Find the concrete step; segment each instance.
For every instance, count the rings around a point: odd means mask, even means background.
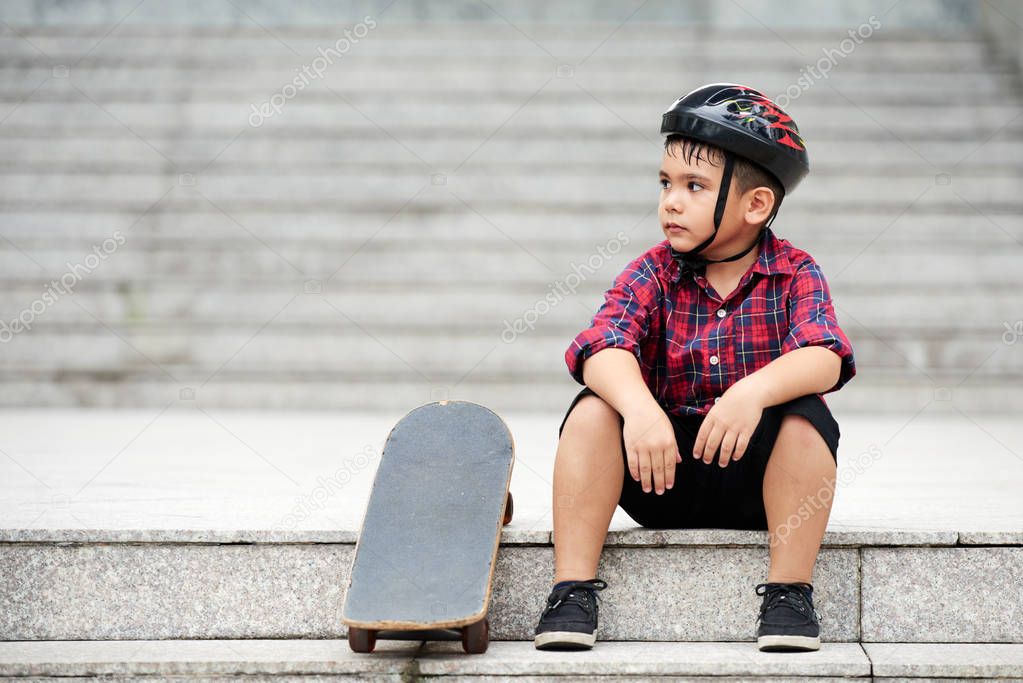
[[[369,283],[338,288],[327,282],[321,289],[323,296],[303,295],[290,302],[297,288],[285,286],[221,287],[214,289],[198,284],[172,283],[160,287],[151,283],[87,289],[83,284],[73,290],[76,305],[60,303],[37,315],[33,327],[43,333],[67,332],[97,327],[96,317],[112,328],[128,335],[174,333],[193,335],[218,328],[222,331],[258,328],[288,303],[287,310],[270,326],[277,331],[300,329],[309,333],[334,334],[355,326],[329,305],[332,303],[365,330],[388,333],[413,330],[436,335],[438,323],[438,293],[429,291],[394,292]],[[1015,291],[978,289],[943,291],[921,289],[904,293],[896,299],[884,299],[854,290],[835,295],[837,314],[847,333],[863,338],[865,329],[886,339],[920,335],[920,341],[934,341],[937,334],[951,341],[955,331],[972,343],[1004,333],[1014,325],[1019,297]],[[555,287],[496,288],[473,292],[456,290],[443,295],[445,331],[503,336],[501,341],[533,336],[560,337],[566,345],[590,320],[604,300],[603,288],[610,285],[610,277],[603,283],[588,281],[573,292],[567,287],[562,295]],[[0,291],[0,319],[11,320],[41,294],[37,286],[18,285]],[[550,292],[557,294],[553,302],[543,298]]]
[[[333,172],[406,173],[405,161],[392,159],[395,141],[381,137],[352,141],[332,134],[325,140],[309,129],[292,131],[276,139],[261,133],[247,133],[229,146],[214,160],[216,144],[200,133],[178,142],[162,134],[149,141],[182,168],[202,169],[205,174],[265,175],[316,170]],[[614,172],[639,178],[655,170],[661,158],[655,145],[636,144],[636,140],[604,130],[599,146],[582,137],[564,138],[556,149],[542,139],[496,139],[479,148],[462,168],[461,174],[499,172],[568,173],[585,177],[604,172],[607,157],[615,157]],[[955,171],[967,177],[1014,173],[1023,142],[1006,133],[999,134],[999,145],[982,146],[976,140],[915,140],[913,146],[920,156],[892,156],[889,149],[873,146],[862,148],[856,167],[849,167],[844,141],[815,139],[812,150],[814,176],[838,176],[851,179],[880,174],[890,177],[918,176],[929,164],[954,166]],[[25,129],[18,138],[0,137],[0,174],[58,172],[79,174],[140,172],[144,174],[168,173],[166,159],[142,153],[139,140],[126,140],[118,135],[84,134],[57,138],[34,135]],[[414,141],[415,152],[441,171],[457,168],[467,156],[458,157],[451,146],[462,144],[468,136],[455,134]],[[261,165],[268,157],[276,160],[273,169]]]
[[[359,70],[421,68],[427,64],[439,70],[462,67],[466,62],[495,69],[511,67],[528,70],[549,66],[555,59],[526,44],[497,44],[476,54],[471,52],[478,43],[460,40],[446,50],[429,50],[421,40],[408,44],[403,41],[384,40],[372,50],[350,52],[343,57],[345,68]],[[173,67],[185,71],[202,71],[209,68],[245,71],[277,69],[281,65],[274,55],[263,52],[224,53],[233,41],[211,52],[196,52],[194,46],[185,47],[185,58],[172,58],[163,40],[149,39],[149,52],[138,54],[143,45],[126,46],[134,49],[116,50],[117,44],[109,44],[103,53],[76,54],[63,45],[48,56],[56,64],[74,64],[77,70],[112,68],[132,69]],[[993,60],[975,48],[960,51],[960,59],[934,55],[928,50],[917,51],[903,49],[901,53],[865,50],[854,59],[841,62],[841,70],[847,73],[884,71],[896,78],[916,73],[932,73],[947,64],[951,73],[1007,72],[1012,68],[1010,62]],[[644,49],[649,42],[631,44],[633,51],[628,53],[629,41],[617,41],[614,50],[593,54],[579,68],[614,71],[640,70],[655,62],[683,68],[692,64],[694,59],[713,59],[717,68],[735,70],[747,64],[734,52],[725,52],[729,43],[734,50],[741,42],[725,38],[708,54],[694,54],[700,45],[708,46],[708,41],[695,41],[685,50],[667,54],[668,45],[653,51]],[[790,48],[785,52],[766,55],[758,64],[792,72],[806,66],[809,60]],[[8,69],[38,66],[38,53],[18,52],[5,56]],[[810,54],[819,56],[831,41],[823,39]],[[558,59],[563,63],[575,65],[567,59]],[[317,56],[314,46],[310,56]]]
[[[78,33],[41,27],[20,26],[18,36],[0,35],[0,54],[11,60],[39,57],[35,45],[57,63],[94,60],[131,58],[130,66],[168,63],[190,65],[170,56],[181,53],[190,54],[193,61],[205,60],[229,66],[275,64],[274,55],[267,53],[267,35],[254,27],[236,26],[228,30],[182,30],[169,26],[123,27],[97,44],[98,36],[81,26]],[[485,36],[463,27],[430,25],[430,38],[424,38],[421,31],[389,23],[345,57],[346,62],[357,60],[462,58],[470,61],[537,57],[537,48],[511,33],[487,25]],[[699,57],[717,62],[736,59],[734,46],[762,36],[752,31],[716,30],[713,34],[691,27],[665,27],[650,23],[635,27],[631,22],[619,27],[612,41],[605,42],[586,62],[592,63],[614,57],[616,63]],[[902,32],[888,33],[886,28],[857,46],[856,61],[890,60],[894,69],[938,63],[974,65],[990,59],[985,40],[958,33],[939,40],[923,32],[911,37]],[[600,39],[598,32],[606,26],[608,34],[614,26],[596,25],[589,27],[583,21],[567,26],[531,26],[530,33],[566,59],[585,56]],[[801,52],[811,55],[837,42],[832,32],[779,31],[786,41],[764,41],[758,45],[758,55],[764,62],[791,62]],[[336,32],[311,29],[294,31],[285,26],[274,29],[303,56],[337,40]]]
[[[242,241],[233,249],[193,251],[182,248],[142,251],[132,249],[126,236],[124,247],[109,249],[102,260],[88,251],[51,248],[27,254],[7,244],[0,244],[0,258],[5,264],[0,283],[47,283],[68,273],[106,285],[128,281],[139,285],[151,282],[205,282],[286,283],[297,294],[309,280],[330,280],[338,287],[371,281],[410,287],[486,283],[543,289],[575,272],[595,251],[559,248],[544,249],[542,256],[527,247],[516,247],[510,235],[508,245],[500,250],[485,246],[439,249],[398,250],[369,242],[364,248],[348,251],[277,248],[254,239]],[[828,277],[835,296],[864,287],[874,288],[905,280],[904,269],[911,268],[915,276],[910,290],[933,286],[996,289],[1006,284],[1006,274],[1015,272],[1020,247],[958,253],[936,244],[921,245],[907,253],[904,248],[881,250],[869,245],[848,245],[840,250],[814,249],[814,258]],[[608,275],[599,279],[606,288],[622,268],[652,243],[627,258],[622,252],[604,262]],[[494,226],[481,218],[479,230],[494,230]]]
[[[43,202],[60,193],[61,202],[119,203],[125,195],[154,203],[174,190],[178,197],[232,207],[240,202],[330,202],[358,204],[394,202],[395,183],[407,188],[410,195],[432,179],[420,171],[397,174],[360,173],[353,170],[327,173],[307,173],[284,176],[220,172],[197,176],[191,184],[180,185],[164,173],[111,175],[66,173],[8,173],[0,189],[0,202],[23,203]],[[501,202],[529,204],[543,203],[583,206],[588,197],[599,196],[604,204],[636,202],[647,196],[654,202],[659,188],[653,171],[646,177],[616,173],[596,175],[559,172],[537,177],[503,170],[492,174],[446,175],[425,194],[424,200],[456,206],[462,201],[472,206],[500,197]],[[989,173],[967,175],[959,172],[945,184],[938,180],[938,174],[919,170],[914,175],[899,177],[811,177],[806,180],[806,193],[795,200],[807,207],[828,203],[848,204],[870,200],[903,207],[907,202],[928,192],[927,203],[1023,206],[1018,190],[1021,178],[1015,174]]]
[[[374,72],[401,71],[435,72],[452,70],[465,72],[483,68],[528,73],[550,72],[552,66],[570,66],[572,71],[559,71],[560,78],[576,78],[602,71],[624,82],[624,73],[638,73],[657,65],[685,71],[701,70],[710,58],[718,71],[733,73],[749,67],[735,51],[744,48],[743,42],[725,36],[719,41],[692,40],[688,50],[666,55],[662,51],[679,45],[677,35],[667,45],[650,52],[648,39],[642,45],[616,40],[612,50],[574,59],[569,53],[579,46],[574,44],[560,54],[546,53],[523,41],[512,45],[495,44],[475,55],[476,43],[464,40],[453,41],[443,50],[434,43],[432,52],[420,42],[370,40],[377,52],[352,50],[331,62],[320,52],[333,48],[333,40],[313,46],[306,55],[295,56],[296,63],[316,61],[305,75],[305,83]],[[39,53],[7,55],[0,76],[0,89],[17,82],[17,73],[46,65],[74,67],[74,73],[89,77],[101,71],[140,71],[160,75],[172,73],[199,75],[198,84],[208,83],[212,71],[238,73],[241,84],[249,84],[262,75],[277,76],[280,83],[290,82],[296,72],[282,68],[281,55],[274,52],[220,54],[235,42],[227,38],[207,53],[193,43],[178,53],[168,51],[168,47],[181,47],[179,42],[150,39],[151,51],[141,56],[127,52],[108,54],[92,52],[79,56],[61,48],[41,62]],[[934,76],[945,71],[949,77],[980,76],[987,78],[1005,77],[1013,72],[1012,62],[996,55],[979,53],[976,46],[973,54],[957,58],[948,56],[936,57],[926,51],[899,55],[868,49],[856,52],[856,59],[844,59],[832,41],[822,40],[803,56],[790,47],[783,53],[767,54],[752,67],[762,72],[793,73],[810,66],[822,56],[832,63],[817,68],[838,84],[854,83],[866,75],[886,73],[890,80],[911,80],[914,75]],[[401,45],[417,50],[418,54],[404,54]],[[115,48],[117,43],[104,43],[107,48]],[[71,72],[60,71],[60,77],[67,77]],[[106,85],[122,87],[116,80]],[[705,52],[697,56],[690,53],[697,50]],[[154,87],[155,80],[143,86]]]
[[[752,643],[677,643],[605,642],[588,652],[556,653],[536,651],[529,642],[492,642],[484,656],[465,656],[454,643],[381,641],[372,655],[353,654],[345,640],[230,640],[186,641],[109,641],[0,643],[0,675],[13,677],[51,677],[55,680],[102,676],[107,680],[184,676],[192,680],[232,676],[241,681],[257,676],[278,679],[331,675],[331,680],[410,681],[440,678],[481,682],[514,677],[515,681],[611,679],[625,681],[685,675],[689,680],[796,681],[875,680],[993,679],[1006,680],[1023,675],[1023,644],[824,644],[819,652],[792,654],[759,652]]]
[[[150,143],[180,165],[213,175],[226,172],[253,176],[280,175],[283,169],[298,172],[304,169],[408,174],[405,158],[394,158],[395,142],[377,131],[356,142],[339,131],[298,127],[272,135],[253,129],[227,146],[228,140],[220,141],[218,131],[198,130],[185,141],[161,132],[150,138]],[[489,142],[470,157],[454,148],[474,138],[469,134],[447,129],[409,144],[440,171],[459,168],[462,173],[525,171],[586,176],[606,175],[611,168],[615,174],[642,176],[656,170],[662,151],[654,137],[642,145],[633,130],[606,129],[587,135],[565,130],[556,150],[547,141],[552,131],[538,131],[536,136],[509,135]],[[1013,151],[1022,145],[1014,131],[999,132],[999,145],[985,145],[982,140],[968,139],[949,141],[913,137],[913,156],[894,156],[874,146],[865,148],[852,168],[838,139],[813,139],[813,176],[838,176],[857,179],[881,173],[895,177],[912,176],[929,170],[928,165],[947,164],[963,176],[988,176],[1015,170]],[[165,160],[143,152],[144,142],[124,139],[117,131],[87,131],[55,137],[22,128],[17,136],[0,136],[0,148],[5,155],[0,166],[1,173],[30,172],[37,168],[78,174],[115,173],[120,169],[139,170],[149,174],[170,173]],[[259,164],[270,157],[279,164],[273,169]],[[594,135],[600,138],[600,145],[593,145]],[[609,167],[607,158],[616,158]]]
[[[307,102],[298,97],[283,107],[281,115],[266,118],[258,125],[270,131],[299,128],[352,132],[379,129],[426,131],[436,129],[484,138],[502,123],[504,135],[528,135],[532,130],[559,128],[576,131],[576,135],[627,125],[648,133],[648,139],[656,141],[660,115],[670,102],[616,103],[613,109],[597,100],[562,101],[553,87],[550,94],[540,93],[516,106],[499,102],[491,103],[478,93],[468,102],[421,102],[417,108],[417,116],[411,127],[403,113],[381,98],[363,104],[356,110],[348,106],[329,106],[328,102]],[[56,131],[58,135],[97,130],[123,131],[125,126],[146,138],[165,136],[181,125],[198,130],[228,130],[232,136],[248,126],[253,106],[262,102],[203,103],[105,102],[103,108],[73,89],[70,102],[24,102],[9,114],[5,124],[20,130]],[[842,135],[870,140],[880,128],[900,136],[935,139],[953,134],[980,143],[997,132],[1017,138],[1023,130],[1012,105],[985,102],[949,107],[922,132],[916,122],[934,111],[932,105],[878,104],[850,107],[848,103],[812,104],[808,102],[791,109],[806,140]],[[264,88],[291,81],[286,73],[275,79],[273,73],[265,76]],[[146,73],[117,71],[125,78],[158,78]],[[47,74],[36,74],[34,82],[28,71],[11,80],[26,79],[36,84]],[[547,78],[530,75],[534,92]],[[336,85],[345,92],[359,85],[348,83]],[[6,87],[22,88],[16,81]],[[88,94],[88,84],[78,86]],[[601,79],[611,79],[607,73],[601,73]]]
[[[825,644],[818,653],[760,653],[752,643],[686,643],[604,642],[589,652],[555,653],[536,651],[529,642],[492,642],[484,656],[465,656],[455,643],[381,641],[373,655],[353,654],[345,640],[188,640],[180,641],[108,641],[0,643],[0,677],[31,677],[35,680],[67,680],[71,677],[102,677],[107,680],[187,677],[191,680],[220,680],[227,675],[243,681],[257,676],[279,680],[331,676],[330,680],[407,681],[443,679],[482,682],[512,678],[517,681],[611,679],[617,681],[639,681],[653,678],[685,676],[688,680],[759,681],[933,680],[1014,679],[1023,673],[1023,644]]]
[[[35,374],[22,371],[2,377],[5,391],[0,394],[0,406],[5,408],[38,407],[134,408],[200,404],[235,409],[351,410],[360,411],[386,410],[397,403],[412,404],[449,398],[477,401],[500,410],[540,410],[563,411],[580,387],[559,376],[490,374],[450,370],[423,378],[399,365],[397,371],[365,370],[358,373],[328,374],[323,372],[255,377],[225,369],[215,375],[186,373],[170,375],[151,364],[143,366],[141,360],[129,367],[106,368],[98,372],[51,371]],[[859,376],[839,393],[827,395],[828,404],[853,414],[881,411],[908,417],[927,405],[953,413],[957,404],[963,410],[1011,416],[1023,412],[1023,397],[1018,390],[1020,380],[1013,375],[995,376],[979,372],[950,374],[914,370],[907,372],[888,371]]]
[[[12,104],[30,99],[35,104],[82,104],[90,98],[102,103],[171,105],[185,100],[203,105],[229,104],[242,105],[250,115],[252,106],[266,102],[273,88],[289,81],[257,82],[251,79],[212,84],[198,80],[160,88],[138,89],[127,84],[91,82],[88,90],[65,89],[58,84],[34,91],[30,81],[11,75],[9,84],[0,84],[0,102]],[[416,100],[435,105],[469,97],[478,103],[502,104],[512,112],[529,100],[550,104],[603,104],[613,111],[621,107],[641,106],[650,111],[662,111],[667,105],[663,88],[637,89],[626,84],[595,81],[569,89],[558,80],[551,81],[537,94],[542,79],[531,88],[525,85],[493,83],[493,89],[471,93],[449,84],[416,93]],[[833,89],[816,92],[813,99],[816,104],[840,108],[854,98],[860,108],[891,107],[895,95],[891,84],[872,89],[865,84],[843,85],[841,90]],[[948,104],[940,95],[912,85],[912,75],[908,74],[902,79],[909,90],[899,101],[899,106],[924,107]],[[344,101],[354,107],[380,106],[387,100],[387,91],[373,89],[368,82],[363,88],[344,90]],[[326,107],[337,106],[339,102],[337,88],[312,85],[301,93],[301,99],[289,103],[317,104]],[[18,127],[4,126],[4,137],[37,137],[46,133],[42,128],[28,124]],[[1012,84],[1011,79],[1000,77],[986,86],[981,94],[993,101]],[[72,130],[85,136],[111,135],[112,128],[89,127],[54,131]],[[915,140],[935,140],[929,129],[907,130],[902,135]],[[825,128],[811,139],[817,143],[835,141],[835,128]],[[456,136],[468,133],[444,127],[439,133]],[[152,136],[174,134],[173,130],[152,130]],[[293,135],[303,129],[281,130],[277,133]],[[573,131],[566,130],[558,137],[572,137]],[[322,135],[337,135],[335,130],[323,130]],[[779,91],[764,90],[780,98]],[[602,136],[612,135],[614,131],[601,131]],[[199,132],[206,133],[214,129],[202,127]],[[794,115],[799,115],[800,109],[792,108]],[[41,79],[51,74],[39,72]],[[530,130],[529,138],[536,139]]]
[[[628,6],[575,4],[555,5],[537,0],[532,0],[485,11],[462,4],[423,7],[381,6],[373,16],[387,19],[382,24],[408,34],[418,27],[437,28],[438,40],[448,38],[457,31],[486,29],[521,40],[521,29],[515,32],[508,22],[514,22],[545,38],[550,36],[583,37],[595,44],[613,30],[627,24],[634,30],[653,23],[663,33],[666,28],[677,28],[687,35],[701,28],[703,35],[720,30],[742,30],[762,36],[765,19],[779,30],[814,35],[831,30],[845,38],[847,23],[865,21],[868,17],[851,14],[876,10],[870,3],[856,2],[848,9],[835,9],[813,14],[814,3],[802,0],[793,3],[790,14],[755,16],[739,8],[698,5],[658,6],[636,9]],[[243,31],[243,35],[253,35],[257,26],[272,26],[290,37],[297,33],[321,34],[325,28],[349,25],[364,18],[361,5],[311,5],[296,11],[260,6],[221,8],[199,12],[176,6],[143,7],[125,16],[134,5],[124,0],[93,0],[72,11],[57,1],[13,6],[9,18],[12,23],[49,31],[76,29],[91,35],[102,35],[101,29],[119,18],[125,29],[142,33],[154,24],[197,33]],[[898,5],[882,13],[885,36],[897,34],[911,41],[951,26],[972,37],[981,28],[985,12],[968,4],[942,5],[904,8]],[[167,28],[155,29],[161,35]]]
[[[177,211],[160,204],[144,216],[134,212],[67,210],[37,207],[4,213],[4,236],[17,247],[32,253],[42,245],[51,250],[55,245],[84,254],[119,230],[129,238],[132,247],[169,249],[187,244],[207,249],[236,249],[253,235],[277,248],[353,251],[368,242],[363,248],[406,250],[408,230],[427,242],[416,245],[421,249],[478,248],[484,246],[507,248],[513,246],[500,230],[482,229],[480,217],[464,207],[425,212],[412,203],[397,215],[388,207],[348,213],[340,226],[337,214],[304,210],[292,213],[246,207],[231,215],[245,230],[208,204],[194,212]],[[923,200],[908,208],[893,223],[893,215],[866,206],[857,211],[789,204],[773,228],[776,235],[815,254],[822,248],[839,252],[842,248],[901,249],[913,250],[922,245],[941,250],[978,252],[1023,241],[1023,215],[985,210],[984,214],[940,211]],[[555,247],[587,256],[623,231],[630,240],[628,251],[649,248],[660,238],[657,215],[647,207],[636,214],[616,206],[580,214],[565,206],[542,212],[529,207],[502,207],[486,213],[490,221],[505,230],[514,226],[514,241],[534,251]],[[88,288],[89,280],[78,284]]]
[[[6,571],[3,590],[6,607],[0,626],[2,640],[112,640],[218,638],[338,638],[346,634],[340,616],[354,551],[354,539],[339,541],[337,533],[268,532],[232,540],[215,531],[183,534],[90,530],[54,532],[5,532],[0,549]],[[1023,579],[1023,549],[1018,536],[1008,545],[963,545],[955,532],[835,532],[825,538],[815,572],[815,606],[822,616],[822,638],[828,642],[1020,642],[1023,632],[1018,616],[1023,606],[1017,587]],[[601,636],[605,640],[688,641],[715,640],[745,643],[755,638],[755,619],[760,600],[753,590],[769,565],[766,532],[632,530],[614,533],[605,545],[598,574],[611,585],[603,594]],[[490,614],[492,637],[499,640],[530,640],[553,575],[552,550],[546,534],[509,528],[499,551]],[[955,610],[944,608],[948,592],[958,595]],[[416,581],[414,576],[382,576],[385,581]]]
[[[396,399],[387,412],[298,414],[227,411],[199,406],[116,412],[0,412],[6,457],[0,464],[0,563],[6,568],[0,580],[0,640],[121,640],[243,638],[341,638],[345,632],[339,618],[359,525],[386,433],[404,411]],[[1023,512],[1018,493],[1023,461],[1013,454],[1023,435],[1015,417],[996,418],[979,412],[944,412],[927,404],[913,416],[838,414],[842,429],[838,489],[813,581],[826,642],[1016,642],[1022,640]],[[704,529],[656,530],[639,528],[619,509],[604,549],[598,574],[611,585],[603,595],[601,630],[603,640],[751,642],[758,599],[753,590],[769,566],[766,532]],[[529,640],[553,574],[550,519],[551,477],[560,412],[505,414],[517,447],[513,485],[517,517],[503,532],[491,607],[493,632],[497,640]],[[393,576],[388,581],[414,581],[414,577]]]
[[[902,677],[907,681],[924,672],[929,676],[955,677],[961,680],[1017,676],[1023,669],[1023,656],[1020,645],[919,645],[827,644],[818,652],[793,655],[760,652],[751,644],[727,643],[601,643],[590,652],[554,653],[536,651],[530,643],[494,642],[483,656],[465,656],[453,644],[382,641],[374,655],[353,654],[344,640],[298,641],[193,641],[165,641],[0,643],[0,675],[41,677],[102,676],[113,681],[125,677],[186,676],[190,678],[220,676],[310,677],[329,674],[332,680],[411,681],[443,677],[452,680],[490,681],[512,677],[518,681],[607,678],[619,681],[678,676],[750,681],[841,680]]]
[[[457,43],[450,52],[422,56],[397,54],[375,55],[352,52],[343,56],[345,66],[341,69],[323,59],[315,48],[304,58],[307,63],[316,60],[315,71],[310,71],[304,88],[312,82],[347,83],[361,89],[376,90],[364,76],[402,71],[424,74],[446,84],[451,83],[438,72],[452,72],[472,77],[484,70],[530,75],[543,74],[555,75],[554,66],[571,66],[571,71],[556,72],[561,79],[596,84],[593,75],[603,72],[615,82],[625,83],[630,73],[641,77],[629,90],[653,92],[653,80],[640,74],[658,65],[672,64],[682,73],[695,71],[694,57],[635,54],[644,47],[634,45],[632,55],[593,55],[581,63],[565,55],[547,55],[526,44],[519,44],[517,54],[467,56],[461,53],[473,50],[472,44]],[[279,54],[264,54],[254,59],[242,54],[232,54],[229,58],[209,57],[190,48],[179,56],[154,50],[142,58],[130,54],[102,56],[90,54],[80,58],[51,55],[43,62],[38,55],[9,57],[0,71],[0,91],[24,88],[23,73],[46,76],[45,66],[50,65],[49,77],[68,78],[74,65],[74,79],[88,91],[138,91],[162,82],[173,88],[189,87],[216,97],[209,89],[210,83],[233,73],[237,78],[227,93],[275,79],[279,84],[290,83],[296,74],[282,68]],[[885,72],[895,81],[911,82],[917,75],[932,79],[944,73],[948,79],[965,81],[970,77],[982,79],[981,88],[1013,75],[1013,66],[1008,60],[991,58],[937,59],[928,57],[872,56],[865,50],[862,58],[839,60],[828,74],[829,81],[839,90],[846,86],[860,91],[865,78]],[[760,60],[751,67],[762,75],[763,89],[775,93],[786,92],[779,75],[798,72],[832,46],[822,42],[813,53],[801,56],[791,49],[789,54]],[[737,53],[742,47],[733,45],[731,54],[716,59],[716,71],[728,74],[750,71]],[[132,86],[119,79],[99,85],[97,75],[138,73],[155,77],[150,82]],[[524,82],[520,80],[489,87],[496,91]],[[198,78],[192,85],[180,78],[188,74]],[[52,72],[53,65],[65,66],[68,71]],[[695,41],[695,49],[706,42]],[[618,50],[631,49],[625,43]],[[59,81],[49,89],[61,87]],[[912,92],[923,94],[917,86]]]
[[[552,60],[547,68],[529,76],[511,71],[496,82],[477,72],[459,70],[448,79],[444,73],[401,77],[382,73],[349,74],[343,83],[327,76],[302,92],[302,100],[336,104],[341,101],[329,90],[354,95],[350,102],[357,104],[365,97],[384,98],[398,87],[427,101],[456,98],[477,97],[510,102],[509,114],[547,83],[540,94],[545,98],[557,99],[563,96],[577,99],[581,88],[592,98],[612,104],[616,99],[627,97],[664,109],[671,101],[665,101],[664,83],[634,73],[632,81],[621,74],[613,80],[581,71],[571,79],[558,79]],[[264,103],[273,93],[294,78],[294,73],[274,72],[258,78],[241,71],[182,72],[156,67],[131,71],[114,67],[77,72],[73,82],[96,101],[176,102],[185,97],[196,102],[230,101],[241,104],[251,114],[250,104]],[[973,74],[939,73],[949,65],[942,63],[935,66],[936,73],[905,74],[900,78],[877,79],[877,74],[849,74],[840,79],[833,73],[829,78],[830,89],[823,85],[813,96],[814,101],[840,106],[852,99],[865,105],[888,104],[893,100],[913,105],[948,104],[934,88],[946,87],[971,92],[991,100],[1013,90],[1013,74],[982,71]],[[27,96],[42,80],[48,83],[33,95],[33,101],[84,101],[83,93],[53,80],[53,66],[34,66],[0,71],[0,90],[8,101]],[[742,81],[747,74],[765,93],[782,94],[793,81],[774,72],[742,69],[725,73],[679,72],[697,84],[719,75],[724,81]],[[911,133],[908,129],[900,135],[934,139],[929,129]],[[6,125],[5,135],[23,135],[17,128]],[[41,127],[29,128],[41,136]],[[793,107],[793,117],[798,115],[798,105]],[[546,83],[552,73],[556,79]]]
[[[507,194],[496,191],[498,180],[425,173],[408,178],[407,193],[398,200],[383,180],[371,178],[357,180],[350,174],[305,174],[311,185],[303,185],[299,176],[275,185],[269,178],[248,178],[243,176],[203,177],[198,185],[187,172],[177,176],[155,176],[130,180],[128,175],[106,178],[108,182],[124,180],[125,190],[136,194],[119,196],[101,177],[53,174],[47,177],[24,174],[5,176],[0,207],[6,212],[44,211],[124,212],[136,219],[149,211],[221,212],[224,225],[232,223],[235,213],[262,211],[293,214],[333,212],[337,215],[374,211],[390,216],[409,210],[412,214],[462,211],[478,216],[481,230],[492,213],[518,210],[568,215],[575,220],[590,213],[630,211],[635,219],[623,228],[628,229],[656,208],[643,197],[656,194],[642,179],[595,179],[587,190],[586,178],[569,179],[562,194],[536,179],[513,180]],[[933,175],[890,179],[886,190],[880,180],[852,187],[840,178],[822,178],[814,183],[817,190],[834,191],[834,195],[810,194],[792,200],[806,211],[843,210],[853,215],[862,211],[872,192],[877,196],[870,209],[888,212],[889,218],[878,227],[878,233],[898,220],[902,211],[915,200],[924,204],[919,210],[965,216],[989,216],[996,231],[998,216],[1019,211],[1023,203],[1012,191],[1018,183],[1010,176],[957,178],[955,187]],[[336,187],[350,180],[357,186],[350,192],[336,194]],[[62,180],[67,179],[67,194],[56,197]],[[268,189],[262,197],[256,189]],[[605,190],[606,195],[587,195]]]
[[[456,336],[427,327],[411,327],[398,331],[369,329],[330,308],[323,314],[336,325],[310,329],[301,320],[285,327],[256,322],[243,327],[223,325],[185,330],[171,325],[116,327],[97,321],[87,330],[65,330],[41,324],[28,333],[16,334],[7,343],[0,365],[4,378],[83,377],[116,374],[137,379],[211,375],[219,370],[228,372],[231,377],[257,380],[330,378],[341,383],[361,377],[424,379],[458,376],[471,372],[476,379],[510,377],[555,381],[568,375],[563,357],[577,331],[586,327],[586,320],[553,336],[549,327],[531,333],[524,326],[520,335],[511,327],[463,329]],[[858,375],[919,373],[922,382],[932,374],[967,375],[980,379],[1023,378],[1023,344],[1014,343],[1023,333],[1012,331],[1009,344],[1003,341],[1004,327],[989,327],[972,335],[958,334],[952,339],[948,329],[925,334],[918,330],[882,331],[845,323],[844,327],[856,352]]]

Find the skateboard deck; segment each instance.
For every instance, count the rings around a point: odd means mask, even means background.
[[[508,490],[514,458],[514,441],[500,416],[480,405],[463,401],[442,401],[425,404],[409,412],[394,426],[386,439],[357,544],[341,619],[349,628],[349,642],[354,651],[371,652],[378,637],[397,639],[452,639],[460,637],[467,652],[484,652],[490,635],[486,615],[502,525],[510,521],[512,500]]]

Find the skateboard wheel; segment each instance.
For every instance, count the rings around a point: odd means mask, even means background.
[[[512,520],[514,507],[513,502],[513,498],[510,490],[507,495],[505,508],[504,513],[503,521],[503,525],[509,524]]]
[[[462,632],[462,643],[464,651],[468,654],[481,654],[487,651],[489,640],[489,621],[485,617],[483,620],[463,627]]]
[[[376,641],[376,631],[361,628],[349,627],[348,634],[348,641],[352,651],[362,653],[369,653],[374,650]]]

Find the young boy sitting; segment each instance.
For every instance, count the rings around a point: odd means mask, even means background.
[[[811,255],[776,237],[769,227],[783,198],[809,173],[808,155],[795,122],[760,92],[737,84],[710,84],[679,98],[662,117],[661,133],[667,136],[660,171],[659,220],[665,239],[635,259],[617,276],[589,327],[574,338],[565,355],[571,376],[585,386],[572,402],[561,425],[553,482],[555,582],[534,634],[538,649],[587,649],[595,643],[598,592],[608,585],[594,576],[616,504],[642,527],[757,529],[770,532],[770,567],[766,581],[754,589],[763,597],[756,633],[760,650],[819,650],[819,619],[812,602],[812,572],[830,512],[831,495],[823,495],[835,480],[840,429],[821,395],[838,389],[856,374],[852,349],[836,319],[827,282]],[[801,524],[778,533],[810,496],[823,501]]]

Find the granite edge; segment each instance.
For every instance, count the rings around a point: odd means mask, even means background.
[[[356,544],[359,531],[351,529],[321,530],[233,529],[146,529],[0,528],[0,543],[102,544],[106,543],[201,544]],[[825,532],[821,547],[842,548],[880,546],[979,546],[983,545],[1014,546],[1023,545],[1023,532],[962,532],[939,530],[894,529],[836,529]],[[767,531],[720,529],[650,529],[637,527],[628,529],[615,529],[608,532],[605,547],[666,547],[671,546],[720,547],[765,547],[769,545]],[[502,533],[501,544],[507,546],[551,545],[553,533],[546,529],[522,529],[506,528]]]

